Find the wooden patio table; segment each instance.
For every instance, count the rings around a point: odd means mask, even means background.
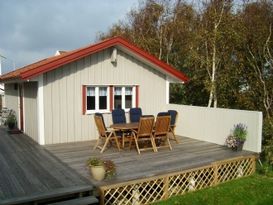
[[[110,125],[110,127],[116,130],[121,130],[119,131],[123,132],[122,137],[122,146],[121,146],[124,150],[125,144],[125,137],[126,135],[123,134],[125,133],[132,130],[137,130],[138,128],[139,123],[121,123],[119,124],[114,124]],[[129,141],[129,139],[126,140],[127,141]]]
[[[123,123],[119,124],[113,124],[109,126],[114,129],[123,131],[134,130],[138,129],[138,127],[139,123]]]

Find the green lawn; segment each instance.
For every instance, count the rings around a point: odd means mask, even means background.
[[[209,188],[179,196],[173,197],[168,200],[153,204],[156,205],[219,205],[264,205],[268,205],[273,204],[273,178],[262,175],[255,174],[255,175],[236,180],[231,181],[217,186],[212,188]]]

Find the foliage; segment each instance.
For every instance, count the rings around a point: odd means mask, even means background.
[[[8,116],[5,123],[10,129],[13,129],[16,125],[17,122],[15,112],[13,111],[11,111]]]
[[[188,193],[184,195],[173,197],[165,201],[160,202],[154,204],[159,205],[165,205],[169,204],[180,205],[214,205],[218,204],[225,205],[235,204],[246,205],[254,205],[273,204],[273,179],[265,176],[257,175],[257,174],[252,176],[228,182],[217,186],[212,188],[204,189],[199,191]]]
[[[247,135],[247,129],[246,125],[245,125],[241,123],[234,125],[232,132],[232,134],[228,136],[225,142],[226,145],[230,148],[235,148],[239,146],[241,144],[243,144],[246,139]]]
[[[234,125],[233,134],[233,135],[237,141],[245,141],[247,136],[247,126],[241,123],[240,123],[236,125]]]
[[[237,140],[236,139],[233,135],[229,135],[226,140],[225,143],[227,146],[227,147],[232,148],[238,147],[237,146]]]
[[[111,160],[106,160],[103,162],[104,164],[105,169],[106,173],[106,178],[110,179],[111,178],[115,176],[116,174],[116,167],[113,161]]]
[[[263,130],[263,143],[262,141],[263,147],[262,146],[263,150],[261,157],[265,163],[270,165],[273,166],[273,125],[268,121],[270,120],[266,120],[264,121]]]
[[[144,0],[139,2],[139,6],[128,13],[126,20],[117,23],[106,33],[102,33],[99,38],[103,39],[113,36],[120,35],[162,60],[184,72],[190,79],[189,84],[171,86],[171,92],[170,101],[176,103],[183,103],[192,105],[221,107],[228,108],[252,110],[259,110],[263,112],[265,127],[263,131],[263,160],[272,161],[273,143],[273,74],[273,1],[265,0],[242,1],[228,0],[202,0],[195,4],[185,0]]]
[[[105,170],[105,176],[108,180],[109,179],[115,176],[116,174],[116,167],[115,163],[111,160],[105,160],[98,158],[97,158],[91,157],[93,158],[89,158],[86,163],[88,164],[86,165],[90,167],[93,166],[104,166]]]
[[[103,160],[102,160],[98,158],[89,158],[87,161],[87,165],[91,167],[92,166],[103,166]]]
[[[256,168],[257,166],[257,171],[259,174],[267,176],[273,178],[273,164],[266,163],[260,164],[262,163],[257,163]]]
[[[14,123],[15,125],[16,121],[16,116],[13,114],[9,114],[6,121],[7,124]]]

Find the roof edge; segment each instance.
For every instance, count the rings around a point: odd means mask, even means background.
[[[18,78],[24,80],[29,79],[58,68],[59,67],[75,61],[76,60],[80,59],[89,55],[95,53],[113,46],[121,46],[129,50],[152,63],[153,64],[161,68],[172,76],[184,82],[190,81],[186,75],[164,62],[156,58],[156,57],[141,49],[135,45],[129,42],[125,39],[119,36],[111,38],[86,47],[74,50],[61,55],[57,58],[51,61],[47,62],[30,69],[21,72],[12,78]],[[0,81],[6,81],[10,78],[2,78],[1,76]]]

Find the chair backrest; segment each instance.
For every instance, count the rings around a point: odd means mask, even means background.
[[[117,124],[126,123],[126,119],[125,112],[123,109],[114,109],[112,112],[112,118],[113,124]]]
[[[130,122],[139,122],[141,115],[142,117],[142,112],[141,108],[131,108],[129,112],[130,116]]]
[[[98,131],[100,136],[102,136],[102,137],[106,135],[106,130],[103,120],[102,116],[96,115],[94,115],[95,125],[96,123],[97,129]]]
[[[156,115],[159,116],[168,116],[171,115],[167,112],[160,112]]]
[[[152,135],[153,128],[154,124],[154,117],[152,116],[148,117],[141,117],[139,123],[139,125],[137,133],[138,137],[140,137]]]
[[[176,123],[178,112],[175,110],[168,110],[168,112],[171,117],[171,123],[170,121],[171,126],[174,126]]]
[[[155,128],[154,129],[155,135],[164,135],[168,133],[169,132],[171,117],[169,116],[157,116],[155,124]]]
[[[95,116],[100,116],[102,118],[104,129],[107,130],[105,123],[104,118],[102,113],[95,113]]]

